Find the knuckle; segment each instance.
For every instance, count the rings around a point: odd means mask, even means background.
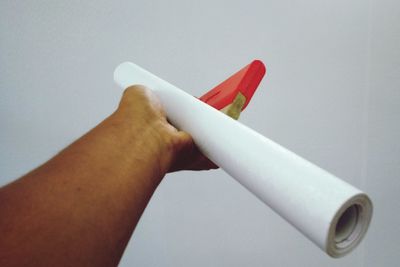
[[[148,89],[143,85],[142,85],[136,84],[138,85],[134,85],[130,86],[124,90],[123,95],[123,97],[128,98],[146,94],[149,89]]]
[[[121,106],[131,106],[136,104],[134,103],[141,103],[146,102],[147,99],[149,99],[150,90],[144,86],[142,85],[134,85],[125,89],[121,98],[120,105]]]

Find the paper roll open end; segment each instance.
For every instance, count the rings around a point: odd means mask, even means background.
[[[358,194],[346,202],[338,211],[335,215],[329,230],[327,244],[327,253],[331,256],[335,258],[341,257],[352,251],[361,241],[368,229],[372,216],[372,202],[366,194]]]

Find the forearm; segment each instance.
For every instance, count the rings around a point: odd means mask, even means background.
[[[168,161],[169,155],[160,155],[169,151],[163,148],[163,139],[157,134],[156,126],[131,123],[125,123],[126,117],[115,113],[87,134],[45,164],[14,183],[0,189],[0,227],[2,234],[0,241],[0,266],[17,265],[76,266],[80,265],[91,266],[111,266],[117,264],[133,230],[148,201],[167,170],[165,161],[162,165],[161,160]]]

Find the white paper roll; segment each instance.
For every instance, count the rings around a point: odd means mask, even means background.
[[[204,154],[275,211],[332,257],[340,257],[351,251],[361,240],[367,231],[372,215],[372,204],[367,195],[354,187],[240,123],[133,63],[126,62],[119,65],[114,72],[114,79],[118,85],[124,89],[134,84],[142,84],[153,90],[159,97],[163,104],[170,122],[179,129],[189,132],[197,145]]]

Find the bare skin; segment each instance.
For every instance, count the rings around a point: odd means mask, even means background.
[[[0,188],[0,266],[117,266],[125,248],[142,213],[156,188],[167,172],[185,169],[200,170],[218,168],[200,153],[187,133],[178,130],[168,123],[161,105],[156,96],[142,86],[132,86],[125,91],[118,108],[114,113],[93,129],[43,165],[10,184]]]

